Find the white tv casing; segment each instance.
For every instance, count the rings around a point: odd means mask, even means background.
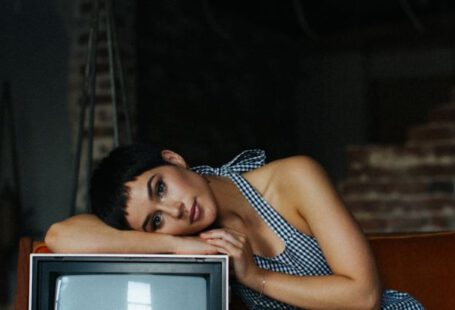
[[[152,260],[156,259],[160,260],[167,259],[171,261],[205,262],[216,261],[221,262],[225,281],[224,286],[225,288],[222,293],[224,301],[225,308],[219,310],[229,310],[230,293],[229,278],[229,259],[227,255],[181,255],[159,254],[63,254],[45,253],[47,254],[39,253],[30,254],[29,287],[29,310],[32,310],[32,280],[34,261],[37,257],[46,257],[50,258],[55,257],[56,259],[61,258],[79,257],[114,258],[123,258],[127,259],[132,258],[148,259]]]

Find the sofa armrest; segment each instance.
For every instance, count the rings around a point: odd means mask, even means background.
[[[32,251],[33,244],[31,237],[22,237],[19,241],[17,272],[16,294],[15,307],[16,310],[28,310],[29,283],[29,256]]]
[[[418,233],[396,234],[377,236],[369,236],[369,240],[375,256],[380,274],[384,287],[410,293],[428,309],[455,309],[455,300],[453,296],[455,289],[455,232],[433,232],[429,233]]]

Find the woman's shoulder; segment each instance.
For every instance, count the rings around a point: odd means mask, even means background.
[[[272,161],[257,169],[250,171],[252,173],[257,173],[257,174],[274,176],[278,177],[283,176],[289,176],[297,173],[306,172],[312,173],[318,170],[324,170],[321,166],[316,160],[309,156],[303,155],[296,155]]]
[[[309,156],[303,155],[296,155],[272,161],[258,168],[245,173],[245,177],[257,187],[263,191],[271,186],[276,186],[289,185],[290,182],[301,181],[319,174],[324,173],[324,170],[318,162]]]
[[[309,156],[305,155],[295,155],[288,157],[284,158],[273,161],[268,164],[277,169],[284,171],[288,171],[288,170],[292,171],[296,169],[312,168],[316,166],[319,166],[319,164],[316,160]]]

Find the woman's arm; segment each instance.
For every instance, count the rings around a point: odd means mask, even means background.
[[[230,255],[234,262],[234,269],[238,280],[245,285],[272,298],[301,308],[320,309],[378,309],[380,301],[380,283],[373,258],[366,239],[352,217],[346,209],[328,179],[324,171],[317,163],[306,157],[294,157],[282,161],[273,168],[278,169],[272,174],[280,177],[276,184],[277,194],[280,198],[279,204],[295,209],[297,213],[308,225],[313,235],[317,240],[334,275],[324,276],[295,276],[259,269],[254,263],[251,256],[251,249],[246,236],[230,231],[213,231],[203,234],[203,238],[212,239],[210,243],[217,246],[222,252]]]
[[[51,251],[65,253],[159,253],[200,254],[213,254],[217,252],[215,248],[195,237],[178,237],[156,233],[149,233],[137,231],[123,231],[115,229],[107,225],[94,215],[88,214],[82,214],[70,218],[58,223],[53,224],[49,229],[45,237],[45,242]]]
[[[300,308],[311,309],[379,309],[379,294],[377,283],[363,279],[337,274],[325,276],[297,276],[261,269],[254,264],[250,246],[245,235],[227,229],[217,229],[200,234],[209,243],[217,247],[219,252],[229,255],[233,263],[236,280],[248,287],[269,297]]]

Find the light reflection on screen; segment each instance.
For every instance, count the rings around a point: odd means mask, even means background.
[[[153,310],[151,306],[152,303],[151,298],[151,285],[147,283],[128,281],[127,299],[128,305],[128,310]]]
[[[106,275],[68,275],[57,278],[55,306],[55,310],[110,310],[114,309],[123,310],[207,310],[207,283],[205,277],[195,276],[167,275],[129,275],[125,274],[117,275],[110,274]]]

